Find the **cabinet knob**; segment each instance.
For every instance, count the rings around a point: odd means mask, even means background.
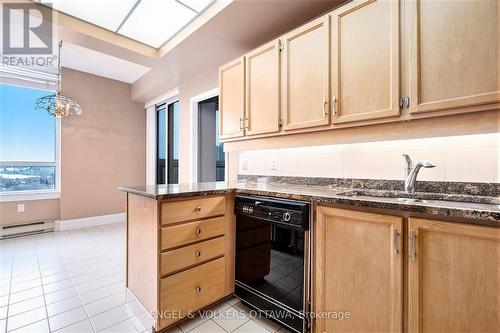
[[[199,294],[202,292],[202,288],[200,287],[196,287],[195,290],[196,293]]]
[[[197,230],[196,228],[196,234],[199,235],[202,233],[202,230],[198,228]]]
[[[202,210],[202,208],[198,206],[198,207],[195,208],[196,213],[197,212],[201,212]]]
[[[201,255],[201,251],[197,251],[196,253],[196,257],[201,257],[202,253]]]

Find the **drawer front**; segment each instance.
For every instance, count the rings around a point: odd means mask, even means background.
[[[225,197],[223,196],[216,197],[203,198],[171,202],[166,202],[161,204],[161,224],[164,225],[179,222],[216,216],[225,214]]]
[[[161,249],[164,250],[183,245],[215,237],[224,235],[225,231],[225,217],[219,217],[210,219],[186,223],[184,224],[167,227],[161,229]]]
[[[191,311],[196,311],[212,303],[225,296],[225,258],[223,257],[170,276],[160,280],[160,306],[163,316],[160,320],[160,327],[162,328],[170,325],[184,317]],[[172,318],[168,318],[168,314],[173,314]]]
[[[161,274],[163,275],[171,273],[223,255],[225,251],[225,237],[218,237],[220,238],[213,239],[173,250],[161,253]]]

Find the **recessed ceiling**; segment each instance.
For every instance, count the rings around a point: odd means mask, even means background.
[[[150,70],[150,68],[122,59],[76,45],[68,42],[64,42],[61,52],[61,61],[63,67],[74,69],[96,75],[128,83],[132,83],[141,77]]]
[[[45,4],[51,4],[54,9],[82,20],[112,31],[158,49],[194,19],[217,0],[96,0],[33,0]]]

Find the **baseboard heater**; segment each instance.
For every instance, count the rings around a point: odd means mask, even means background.
[[[34,222],[8,225],[0,226],[0,240],[37,234],[49,232],[54,232],[54,221],[40,221],[38,222]]]

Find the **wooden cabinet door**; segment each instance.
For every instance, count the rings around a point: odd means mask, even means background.
[[[402,302],[403,288],[402,271],[403,267],[402,254],[402,218],[393,216],[319,206],[317,210],[316,222],[314,226],[313,281],[313,291],[314,313],[350,312],[350,318],[342,320],[316,317],[316,332],[397,332],[402,330]]]
[[[325,125],[329,124],[328,100],[329,96],[329,16],[326,15],[303,26],[289,33],[283,37],[284,48],[283,55],[283,100],[282,104],[284,115],[284,130],[290,130]]]
[[[332,33],[332,98],[334,118],[332,123],[340,123],[373,119],[394,116],[399,116],[400,80],[399,49],[399,0],[357,0],[331,13]]]
[[[245,59],[246,69],[245,78],[246,76],[246,115],[245,119],[246,129],[246,135],[252,135],[270,133],[279,131],[280,104],[280,49],[279,40],[276,40],[260,47],[246,55]]]
[[[478,109],[488,107],[488,104],[500,102],[500,31],[498,27],[500,20],[500,2],[496,0],[466,1],[445,1],[417,0],[409,3],[412,7],[411,24],[412,47],[410,54],[411,78],[411,112],[415,113],[460,108],[474,107]]]
[[[408,266],[409,332],[497,332],[500,325],[500,229],[485,227],[410,218],[409,225],[409,257]]]
[[[225,139],[229,138],[240,137],[244,135],[244,130],[243,126],[244,118],[245,90],[245,82],[244,78],[245,74],[244,57],[241,57],[221,67],[219,71],[219,87],[220,91],[219,96],[220,120],[220,138]]]

